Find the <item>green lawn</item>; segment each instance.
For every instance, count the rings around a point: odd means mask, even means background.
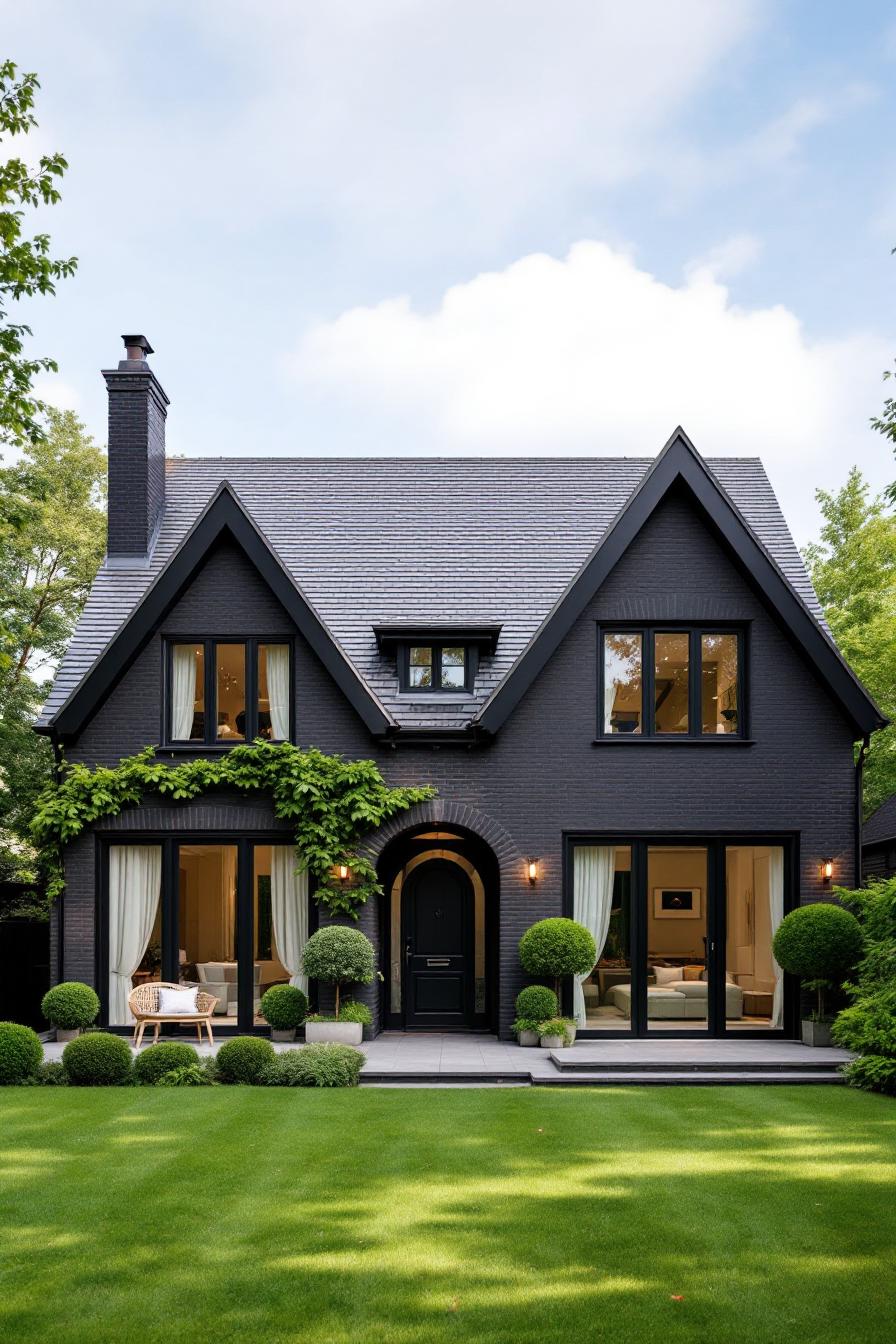
[[[732,1344],[889,1341],[896,1331],[896,1103],[841,1088],[740,1088],[588,1090],[368,1090],[328,1093],[295,1090],[5,1089],[0,1093],[0,1340],[74,1344],[231,1344],[491,1341]]]

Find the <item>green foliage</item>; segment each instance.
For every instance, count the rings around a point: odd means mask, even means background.
[[[837,493],[815,492],[824,519],[820,541],[806,548],[805,557],[814,586],[840,650],[888,718],[896,721],[896,517],[882,498],[870,497],[868,485],[859,470],[853,467],[844,486]],[[873,734],[864,769],[864,804],[866,816],[896,791],[896,723]]]
[[[565,975],[584,974],[594,966],[597,954],[594,938],[583,925],[569,918],[556,917],[543,920],[531,926],[522,936],[519,946],[520,961],[524,971],[533,976],[549,976],[554,978],[559,998],[559,978]]]
[[[171,1041],[158,1043],[139,1053],[134,1060],[134,1073],[138,1082],[147,1085],[156,1085],[164,1075],[174,1070],[199,1066],[199,1057],[194,1047],[184,1042]]]
[[[524,1032],[530,1032],[539,1033],[540,1025],[540,1021],[536,1018],[526,1018],[518,1017],[511,1025],[510,1030],[518,1036]]]
[[[330,911],[356,919],[359,906],[381,891],[374,864],[354,849],[363,833],[381,826],[389,818],[434,795],[430,787],[388,788],[374,761],[349,761],[311,749],[303,751],[290,744],[260,741],[232,748],[215,759],[195,759],[170,767],[156,760],[151,746],[111,768],[90,769],[80,764],[66,766],[59,781],[41,795],[31,830],[52,865],[59,846],[77,837],[90,824],[141,802],[147,794],[184,802],[216,788],[231,787],[243,792],[262,792],[272,798],[275,814],[293,825],[297,850],[315,882],[315,898]],[[62,876],[56,859],[49,893],[52,899],[62,890]],[[349,865],[352,880],[344,884],[334,875],[339,864]]]
[[[573,1040],[572,1029],[575,1024],[566,1018],[555,1017],[541,1022],[537,1027],[540,1037],[559,1037],[564,1040],[567,1045]]]
[[[68,165],[60,153],[39,155],[36,168],[21,158],[13,156],[5,141],[12,137],[27,135],[37,124],[33,111],[39,82],[35,73],[18,74],[14,61],[0,61],[0,442],[38,442],[43,435],[38,416],[47,409],[31,392],[32,381],[40,372],[57,370],[56,362],[47,357],[26,357],[25,346],[31,327],[9,321],[9,307],[25,298],[55,294],[55,281],[75,273],[77,258],[53,259],[49,256],[50,240],[46,233],[24,235],[25,209],[55,204],[60,198],[59,183]]]
[[[80,982],[64,982],[53,987],[44,995],[41,1004],[41,1011],[45,1019],[53,1025],[66,1030],[83,1029],[93,1024],[100,1011],[100,1001],[94,990],[89,986]]]
[[[365,1058],[362,1052],[353,1047],[337,1043],[313,1043],[297,1049],[281,1053],[272,1064],[266,1068],[260,1082],[267,1086],[328,1087],[352,1087],[358,1085],[361,1071]]]
[[[64,1049],[62,1059],[70,1084],[77,1086],[118,1086],[130,1083],[132,1079],[132,1053],[129,1045],[122,1037],[108,1033],[96,1031],[87,1033],[70,1042]]]
[[[65,1068],[61,1061],[47,1061],[41,1065],[33,1081],[34,1085],[43,1086],[69,1086],[69,1080]]]
[[[525,987],[517,996],[515,1005],[518,1018],[532,1019],[537,1023],[546,1019],[557,1016],[559,1009],[557,996],[553,990],[546,986],[540,985],[531,985]]]
[[[859,915],[864,937],[864,954],[856,969],[854,979],[846,984],[846,991],[852,1003],[837,1016],[832,1032],[837,1044],[856,1052],[861,1056],[846,1069],[847,1081],[854,1086],[896,1095],[896,877],[852,892],[839,891],[839,898]]]
[[[299,1027],[306,1017],[308,1005],[307,998],[298,987],[287,984],[271,986],[263,995],[261,1001],[261,1014],[271,1027],[276,1030],[289,1030]]]
[[[43,1059],[43,1051],[39,1037],[31,1028],[16,1023],[0,1022],[0,1085],[20,1084],[28,1079],[36,1076]]]
[[[821,1020],[824,1015],[823,991],[827,988],[836,987],[859,960],[863,947],[862,931],[857,919],[851,912],[838,905],[820,903],[797,908],[784,917],[773,938],[773,956],[784,971],[803,978],[805,988],[816,990],[818,994],[817,1015]]]
[[[216,1059],[218,1077],[223,1083],[249,1085],[257,1083],[262,1070],[276,1058],[276,1054],[269,1040],[258,1037],[246,1037],[234,1038],[224,1043],[219,1050]]]
[[[340,1005],[339,1020],[348,1022],[359,1023],[365,1026],[371,1026],[373,1020],[371,1011],[368,1005],[353,1000],[349,1000]]]
[[[374,950],[372,944],[361,931],[340,925],[332,925],[320,929],[308,939],[303,952],[303,972],[311,978],[333,984],[336,990],[336,1018],[340,1018],[340,987],[344,984],[370,983],[374,977]]]
[[[184,1087],[211,1086],[214,1082],[207,1072],[198,1063],[183,1066],[170,1070],[157,1079],[156,1086],[165,1087]]]

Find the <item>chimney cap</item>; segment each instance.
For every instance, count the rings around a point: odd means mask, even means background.
[[[127,334],[122,336],[122,339],[126,348],[129,359],[143,359],[146,355],[154,353],[153,348],[150,344],[145,336],[140,334]]]

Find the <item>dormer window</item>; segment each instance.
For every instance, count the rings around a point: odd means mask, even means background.
[[[167,643],[166,742],[173,745],[226,746],[261,738],[274,741],[291,740],[292,686],[290,644],[272,639],[221,640],[203,639],[191,641],[171,639]]]
[[[432,644],[406,646],[406,664],[404,668],[405,678],[403,688],[410,691],[455,691],[469,689],[472,681],[468,670],[471,662],[470,651],[466,645]]]
[[[501,627],[497,625],[470,624],[414,624],[378,625],[373,627],[380,653],[395,657],[399,691],[412,694],[473,692],[480,659],[494,654]]]

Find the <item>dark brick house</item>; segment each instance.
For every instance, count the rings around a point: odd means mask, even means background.
[[[863,827],[862,875],[864,882],[896,876],[896,794],[888,799],[868,818]]]
[[[376,945],[384,980],[362,991],[380,1026],[509,1030],[521,984],[517,941],[534,920],[567,912],[590,925],[601,953],[595,968],[567,991],[583,1033],[794,1033],[796,1002],[770,955],[771,933],[786,910],[858,877],[860,784],[852,746],[882,724],[881,715],[837,652],[759,459],[702,459],[680,429],[656,458],[164,458],[166,397],[146,361],[146,340],[127,336],[128,358],[110,371],[108,554],[39,723],[69,761],[110,764],[151,744],[165,762],[225,750],[257,735],[376,761],[389,783],[433,783],[439,796],[364,841],[379,865],[384,897],[363,907],[360,925]],[[300,944],[321,917],[294,864],[287,831],[263,800],[220,794],[189,803],[132,807],[68,846],[65,893],[52,924],[57,974],[96,984],[110,1025],[126,1027],[129,987],[150,977],[212,987],[222,1029],[259,1027],[258,999],[266,984],[300,977]]]

